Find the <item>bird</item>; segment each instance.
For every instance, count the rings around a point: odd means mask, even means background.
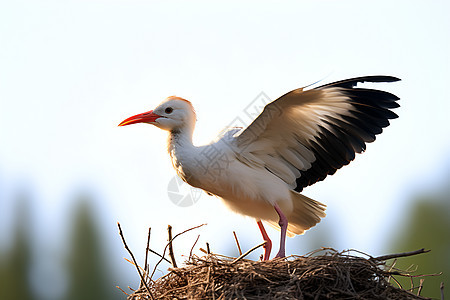
[[[280,246],[275,258],[286,257],[286,236],[300,235],[321,221],[325,216],[326,205],[301,194],[303,189],[323,180],[354,160],[356,153],[365,152],[366,144],[372,142],[390,124],[389,120],[399,117],[391,110],[399,107],[398,97],[390,92],[359,86],[364,83],[397,82],[400,78],[379,75],[358,77],[326,84],[313,88],[305,87],[292,90],[266,105],[261,113],[245,128],[229,128],[210,144],[198,146],[193,144],[193,135],[197,117],[192,103],[180,97],[170,96],[152,110],[132,116],[122,121],[118,126],[145,123],[153,125],[169,132],[168,149],[172,164],[178,176],[188,184],[217,197],[231,210],[255,219],[265,242],[263,260],[269,260],[272,247],[272,242],[265,229],[262,221],[280,230]]]

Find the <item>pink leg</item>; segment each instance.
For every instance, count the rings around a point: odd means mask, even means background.
[[[258,225],[264,240],[267,243],[263,246],[264,250],[264,256],[263,260],[265,261],[269,260],[270,255],[272,246],[272,243],[269,237],[266,232],[261,220],[258,220],[257,223]]]
[[[288,223],[288,221],[286,217],[282,212],[278,205],[276,204],[275,203],[274,207],[279,216],[279,223],[281,230],[280,244],[280,248],[279,251],[275,257],[277,258],[281,258],[285,257],[285,250],[286,234]]]

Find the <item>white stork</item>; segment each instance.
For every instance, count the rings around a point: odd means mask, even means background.
[[[233,211],[255,218],[266,242],[264,260],[270,259],[271,242],[265,231],[261,219],[274,226],[278,223],[281,229],[280,248],[276,257],[285,257],[285,235],[292,236],[303,233],[318,223],[325,215],[325,205],[299,193],[304,188],[324,179],[355,158],[355,153],[364,152],[367,143],[374,141],[376,135],[381,133],[383,128],[389,126],[389,120],[398,117],[391,109],[399,107],[396,96],[384,91],[356,87],[357,83],[368,82],[396,82],[398,78],[387,76],[367,76],[340,81],[307,90],[300,88],[287,93],[266,106],[261,114],[245,129],[230,129],[213,143],[202,146],[193,145],[192,138],[196,120],[196,114],[190,101],[174,96],[169,97],[153,110],[126,119],[118,125],[122,126],[138,123],[146,123],[154,125],[169,132],[168,149],[173,166],[180,177],[189,184],[219,198]]]

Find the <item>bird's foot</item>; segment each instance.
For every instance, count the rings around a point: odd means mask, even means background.
[[[276,256],[274,257],[277,258],[284,258],[285,256],[285,249],[280,249]]]
[[[266,232],[261,220],[258,220],[257,223],[261,232],[263,238],[266,243],[263,245],[264,251],[263,261],[265,261],[269,260],[270,255],[272,247],[272,242]]]
[[[272,247],[272,243],[270,239],[268,237],[268,239],[264,241],[266,242],[264,246],[263,245],[264,250],[264,254],[263,261],[265,261],[269,260],[270,255]]]

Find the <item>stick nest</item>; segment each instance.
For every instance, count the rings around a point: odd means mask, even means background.
[[[142,282],[140,288],[130,295],[128,299],[267,299],[427,299],[391,285],[392,275],[405,275],[396,270],[387,270],[385,262],[373,257],[366,258],[350,255],[350,251],[338,252],[332,249],[324,249],[305,256],[293,256],[283,259],[275,259],[263,262],[246,260],[242,259],[238,261],[219,255],[209,254],[203,257],[191,256],[183,267],[169,269],[170,273],[154,281],[147,278],[147,288]]]
[[[208,255],[201,257],[191,254],[198,240],[198,237],[191,249],[189,258],[183,267],[178,267],[174,257],[172,241],[180,235],[203,226],[204,224],[188,229],[172,237],[172,226],[168,226],[169,241],[166,245],[162,256],[149,248],[151,230],[149,227],[144,268],[139,267],[133,254],[126,243],[120,224],[118,224],[119,232],[125,247],[132,259],[131,263],[135,266],[141,279],[140,287],[128,296],[128,300],[189,299],[298,299],[428,299],[420,296],[423,280],[422,278],[418,287],[413,287],[413,278],[438,275],[440,274],[422,275],[413,275],[395,268],[395,260],[389,267],[386,263],[388,260],[425,253],[430,251],[422,249],[415,251],[376,257],[354,250],[339,252],[333,249],[325,248],[312,252],[305,256],[293,256],[265,261],[254,261],[243,259],[251,252],[265,244],[263,243],[254,247],[236,259],[217,254],[210,254],[208,242],[207,251],[200,249]],[[153,277],[158,266],[165,258],[168,249],[173,268],[169,269],[169,273],[153,281]],[[161,258],[151,272],[146,260],[149,252],[156,254]],[[396,279],[396,275],[411,278],[411,289],[407,291],[403,289]],[[397,288],[390,284],[391,279],[401,288]],[[241,253],[239,243],[235,234],[237,246]],[[444,287],[441,283],[441,295]]]

